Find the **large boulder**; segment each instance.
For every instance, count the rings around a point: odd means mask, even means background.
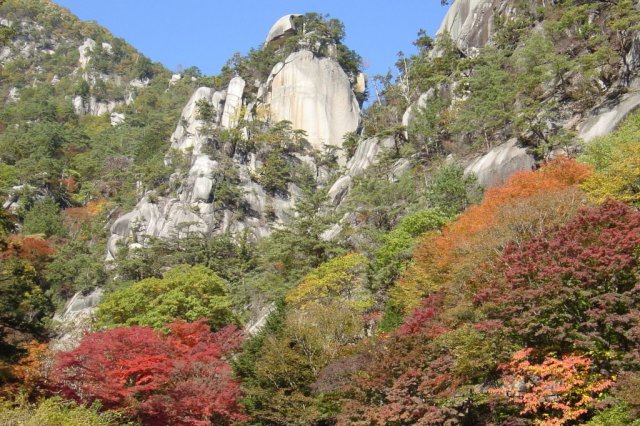
[[[265,44],[289,34],[295,33],[295,25],[294,18],[301,15],[297,14],[289,14],[279,18],[269,31],[265,41]]]
[[[342,146],[342,139],[345,133],[356,131],[360,120],[360,109],[348,77],[337,62],[328,58],[317,58],[311,51],[302,50],[291,54],[284,63],[275,66],[268,81],[269,90],[265,100],[272,122],[287,120],[292,123],[293,128],[306,130],[309,143],[319,151],[326,145]]]
[[[535,164],[534,159],[528,154],[524,148],[517,146],[517,139],[512,139],[492,149],[486,154],[477,158],[465,168],[465,174],[474,174],[477,178],[479,184],[485,187],[490,187],[503,184],[515,172],[532,170]]]

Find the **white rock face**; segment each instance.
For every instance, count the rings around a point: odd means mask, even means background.
[[[346,173],[336,180],[328,192],[328,198],[334,204],[339,204],[349,192],[353,178],[359,176],[372,165],[378,161],[380,153],[394,147],[394,141],[392,136],[381,140],[378,138],[374,137],[362,141],[358,146],[353,156],[348,162],[346,166]]]
[[[244,90],[246,83],[241,77],[237,76],[230,81],[227,92],[221,124],[222,128],[234,128],[237,126],[239,119],[240,109],[242,105],[242,99]]]
[[[91,58],[91,53],[95,49],[96,43],[93,39],[87,38],[82,45],[78,48],[80,56],[79,61],[79,65],[81,69],[86,68]]]
[[[120,113],[113,112],[110,116],[110,121],[111,125],[115,127],[116,126],[124,123],[125,121],[125,115],[124,113]]]
[[[418,100],[414,105],[410,105],[404,113],[402,119],[402,124],[405,128],[409,126],[410,122],[415,118],[414,108],[422,109],[426,107],[429,100],[433,99],[435,92],[434,88],[430,88],[426,93],[421,94]]]
[[[213,196],[220,164],[211,158],[205,149],[210,137],[205,131],[205,123],[198,119],[198,103],[204,101],[210,104],[215,112],[213,122],[207,125],[220,128],[225,123],[235,125],[242,100],[244,82],[240,77],[231,81],[227,91],[218,91],[205,87],[198,88],[183,109],[180,120],[171,138],[171,147],[184,153],[190,161],[186,175],[175,174],[173,179],[182,179],[176,192],[170,196],[160,197],[149,194],[141,199],[134,210],[121,216],[111,226],[111,234],[107,246],[107,260],[114,260],[120,242],[136,247],[144,246],[146,236],[168,239],[182,237],[192,232],[208,235],[226,232],[237,233],[247,229],[257,238],[268,235],[273,227],[289,221],[296,201],[301,195],[301,191],[294,185],[290,183],[287,198],[267,194],[259,184],[252,180],[258,165],[254,154],[250,159],[232,158],[239,180],[238,186],[249,213],[239,220],[230,210],[215,209]],[[265,213],[270,210],[276,218],[267,220]],[[170,162],[170,157],[165,161]]]
[[[52,340],[50,347],[55,351],[69,351],[76,347],[79,343],[85,331],[89,330],[98,304],[102,297],[103,293],[103,289],[97,288],[87,295],[83,295],[81,292],[76,293],[67,303],[62,314],[55,314],[54,321],[58,322],[60,325],[57,331],[58,336]]]
[[[614,103],[607,103],[595,109],[579,128],[578,136],[586,142],[614,131],[626,116],[640,106],[640,79],[633,82],[630,86],[629,93],[622,96],[622,98]]]
[[[7,102],[15,102],[19,100],[20,99],[20,95],[19,90],[17,87],[12,87],[9,92],[7,100]]]
[[[265,45],[270,42],[287,34],[289,34],[295,31],[295,26],[293,20],[293,18],[301,15],[297,14],[290,14],[282,17],[273,25],[269,31],[265,41]]]
[[[109,114],[118,106],[123,104],[123,102],[115,101],[97,101],[95,97],[90,97],[86,103],[81,96],[76,96],[72,101],[75,113],[81,115],[91,115],[98,116],[109,113]]]
[[[107,54],[112,55],[113,53],[113,48],[110,43],[104,42],[100,44],[102,48]]]
[[[473,55],[477,50],[485,46],[494,30],[494,17],[496,13],[496,9],[500,4],[505,3],[504,0],[455,0],[451,5],[438,30],[437,34],[448,32],[456,45],[467,56]]]
[[[503,184],[511,175],[519,171],[525,171],[532,170],[535,164],[534,159],[522,148],[518,146],[516,139],[512,139],[494,148],[484,155],[478,158],[465,168],[465,174],[473,173],[477,178],[479,184],[485,187],[490,187]]]
[[[269,78],[270,85],[266,103],[273,123],[283,120],[291,121],[294,129],[303,129],[308,133],[307,139],[315,149],[320,150],[327,145],[342,146],[342,139],[345,133],[356,131],[360,118],[360,109],[347,76],[336,62],[327,58],[316,58],[309,50],[291,53],[283,65],[276,65]]]
[[[194,93],[184,108],[182,112],[180,121],[171,137],[171,148],[186,152],[190,148],[194,154],[200,154],[206,138],[200,133],[200,129],[206,124],[197,119],[198,115],[197,103],[201,101],[206,101],[213,107],[216,112],[216,122],[220,119],[226,94],[224,91],[216,91],[207,87],[200,87]]]
[[[170,80],[169,81],[169,85],[174,85],[183,78],[181,74],[173,74]]]
[[[356,80],[354,86],[354,91],[357,93],[365,93],[367,85],[367,78],[365,74],[361,72],[357,75]]]

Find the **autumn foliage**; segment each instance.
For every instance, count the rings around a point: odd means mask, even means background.
[[[571,217],[582,203],[583,197],[576,185],[590,175],[589,167],[564,158],[550,162],[537,171],[521,172],[514,175],[502,186],[488,189],[482,202],[467,209],[456,221],[445,227],[442,233],[427,233],[414,250],[413,261],[391,294],[396,303],[408,312],[417,306],[421,297],[437,289],[445,283],[462,285],[483,265],[493,260],[506,244],[511,240],[521,241],[544,232],[547,227],[563,223]]]
[[[204,321],[189,323],[177,321],[168,326],[170,332],[167,336],[151,328],[138,326],[114,329],[88,334],[74,351],[58,354],[52,379],[55,386],[66,397],[88,405],[97,400],[107,409],[120,409],[150,425],[222,425],[245,419],[239,406],[240,386],[232,377],[232,371],[225,358],[241,344],[242,334],[237,328],[230,326],[212,334]]]
[[[10,237],[8,240],[6,249],[0,253],[0,259],[7,259],[11,257],[15,257],[19,259],[28,261],[38,267],[42,267],[56,251],[52,243],[36,235],[22,235],[18,234]]]
[[[536,362],[532,359],[533,349],[527,348],[515,353],[511,361],[501,366],[500,370],[504,373],[502,386],[491,390],[492,393],[506,396],[510,401],[523,407],[520,413],[534,416],[536,425],[543,426],[561,426],[578,419],[592,409],[595,401],[598,396],[613,384],[612,380],[600,377],[592,371],[592,364],[590,359],[584,356],[568,355],[557,358],[550,356],[545,357],[541,362]]]
[[[340,424],[382,425],[441,424],[458,421],[468,424],[518,424],[534,419],[541,425],[562,425],[589,418],[606,390],[613,385],[613,378],[620,373],[637,371],[640,366],[640,285],[637,271],[640,266],[640,212],[621,202],[609,201],[599,206],[582,208],[564,223],[543,228],[537,235],[509,242],[492,261],[470,275],[474,298],[463,297],[453,280],[434,290],[394,333],[368,349],[358,369],[350,365],[351,381],[342,381],[344,401]],[[491,400],[490,395],[503,395],[502,400]],[[518,350],[523,347],[536,348],[534,352]],[[507,417],[514,423],[501,423]]]
[[[505,278],[493,282],[477,294],[475,302],[480,305],[489,317],[498,320],[523,344],[556,351],[567,351],[574,348],[595,352],[603,361],[611,358],[610,350],[618,350],[626,353],[626,361],[637,365],[640,361],[640,347],[637,338],[640,332],[638,277],[640,237],[640,212],[623,203],[610,201],[596,208],[584,209],[569,223],[519,246],[511,244],[506,248],[500,266]],[[623,361],[614,357],[613,361]]]

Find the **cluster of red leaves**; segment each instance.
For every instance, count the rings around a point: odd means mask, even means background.
[[[77,230],[80,226],[96,216],[104,210],[106,203],[105,199],[91,200],[84,207],[76,207],[68,208],[64,210],[65,223],[74,230]]]
[[[41,266],[48,261],[48,257],[56,253],[52,244],[48,241],[38,236],[26,236],[19,234],[13,235],[8,239],[6,249],[0,253],[0,259],[7,259],[13,257],[30,262],[36,266]]]
[[[640,291],[638,271],[640,264],[640,212],[620,202],[609,201],[599,207],[584,209],[569,223],[519,246],[512,244],[505,249],[500,267],[503,273],[503,279],[495,281],[477,294],[475,302],[483,307],[490,318],[502,321],[516,339],[525,345],[565,353],[577,349],[606,352],[613,349],[631,356],[633,362],[640,363],[640,345],[637,338],[640,334]]]
[[[585,356],[568,355],[558,358],[547,356],[539,363],[532,362],[533,349],[527,348],[514,353],[512,360],[499,368],[503,373],[503,387],[492,389],[491,393],[506,396],[510,402],[523,406],[521,414],[536,416],[536,424],[540,426],[559,426],[577,420],[592,408],[597,396],[613,384],[612,380],[600,378],[591,371],[591,360]]]
[[[229,326],[215,333],[211,333],[204,319],[194,323],[176,321],[168,326],[170,333],[166,336],[156,330],[146,327],[136,327],[119,328],[88,334],[74,351],[58,354],[52,380],[55,388],[66,397],[88,404],[98,399],[106,409],[120,409],[150,425],[222,425],[246,419],[238,402],[240,395],[239,383],[232,378],[232,370],[225,357],[239,348],[242,341],[242,332],[235,327]]]
[[[454,361],[449,353],[436,353],[436,349],[428,344],[427,336],[410,335],[406,336],[392,336],[377,347],[371,349],[367,354],[357,361],[361,363],[359,372],[353,365],[348,369],[358,371],[351,374],[351,380],[347,383],[343,380],[343,401],[342,414],[337,418],[338,425],[384,425],[443,424],[449,419],[455,418],[457,414],[454,410],[439,403],[442,399],[453,392],[459,384],[449,369]]]
[[[397,334],[401,336],[412,335],[420,333],[430,338],[434,338],[443,333],[448,329],[439,322],[437,316],[444,297],[440,292],[423,299],[421,308],[416,309],[398,329]]]
[[[593,370],[602,369],[615,372],[640,365],[640,212],[622,203],[608,202],[598,207],[568,210],[558,215],[556,211],[539,210],[540,222],[520,240],[493,246],[494,258],[483,267],[476,264],[475,285],[470,298],[462,294],[446,273],[444,285],[434,290],[395,333],[384,339],[362,359],[360,369],[349,366],[351,382],[343,386],[345,402],[339,421],[343,424],[439,424],[464,418],[469,424],[482,423],[505,406],[473,406],[474,402],[466,397],[470,385],[480,384],[496,376],[496,365],[511,358],[514,346],[535,347],[542,359],[536,364],[526,359],[531,352],[519,353],[502,368],[506,385],[505,396],[518,370],[530,394],[517,394],[506,405],[526,404],[522,416],[536,415],[545,425],[564,424],[590,412],[599,393],[607,389],[612,383],[593,374]],[[415,263],[408,273],[428,273],[442,261],[455,266],[454,258],[466,261],[468,244],[474,234],[487,238],[483,231],[503,225],[492,223],[492,212],[504,212],[504,208],[524,194],[527,200],[552,194],[576,194],[575,184],[588,175],[588,169],[567,160],[540,171],[517,176],[505,187],[488,193],[489,201],[477,207],[485,212],[466,213],[441,235],[429,240],[432,245],[414,258]],[[472,346],[465,346],[465,339],[473,344],[484,339],[495,362],[472,355]],[[475,365],[465,364],[462,371],[456,365],[463,356]],[[432,249],[442,251],[448,259],[427,254]],[[489,224],[480,222],[483,214],[488,214]],[[577,353],[589,353],[590,359]],[[561,220],[547,220],[554,215]]]
[[[351,374],[350,381],[341,380],[345,399],[342,414],[338,419],[338,425],[383,425],[442,424],[458,415],[456,411],[439,403],[445,397],[454,393],[460,383],[459,379],[451,370],[455,361],[453,355],[432,344],[435,339],[449,330],[440,320],[442,297],[435,295],[424,299],[422,304],[398,330],[389,336],[383,337],[375,344],[361,353],[359,357],[348,361],[357,361],[360,366],[333,364],[328,370],[341,368]],[[327,371],[338,378],[340,371]]]

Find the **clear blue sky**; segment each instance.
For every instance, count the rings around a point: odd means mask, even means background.
[[[434,35],[447,9],[437,0],[384,0],[374,1],[352,0],[105,0],[53,0],[84,20],[94,20],[108,29],[116,36],[123,38],[154,61],[158,61],[174,71],[180,63],[184,68],[194,65],[201,69],[204,74],[216,74],[224,63],[236,51],[244,53],[262,43],[272,24],[280,17],[289,13],[303,13],[310,12],[327,13],[343,22],[347,33],[346,44],[358,52],[365,60],[366,73],[370,75],[384,73],[392,67],[400,50],[409,53],[415,51],[411,44],[420,28],[424,28],[429,35]]]

